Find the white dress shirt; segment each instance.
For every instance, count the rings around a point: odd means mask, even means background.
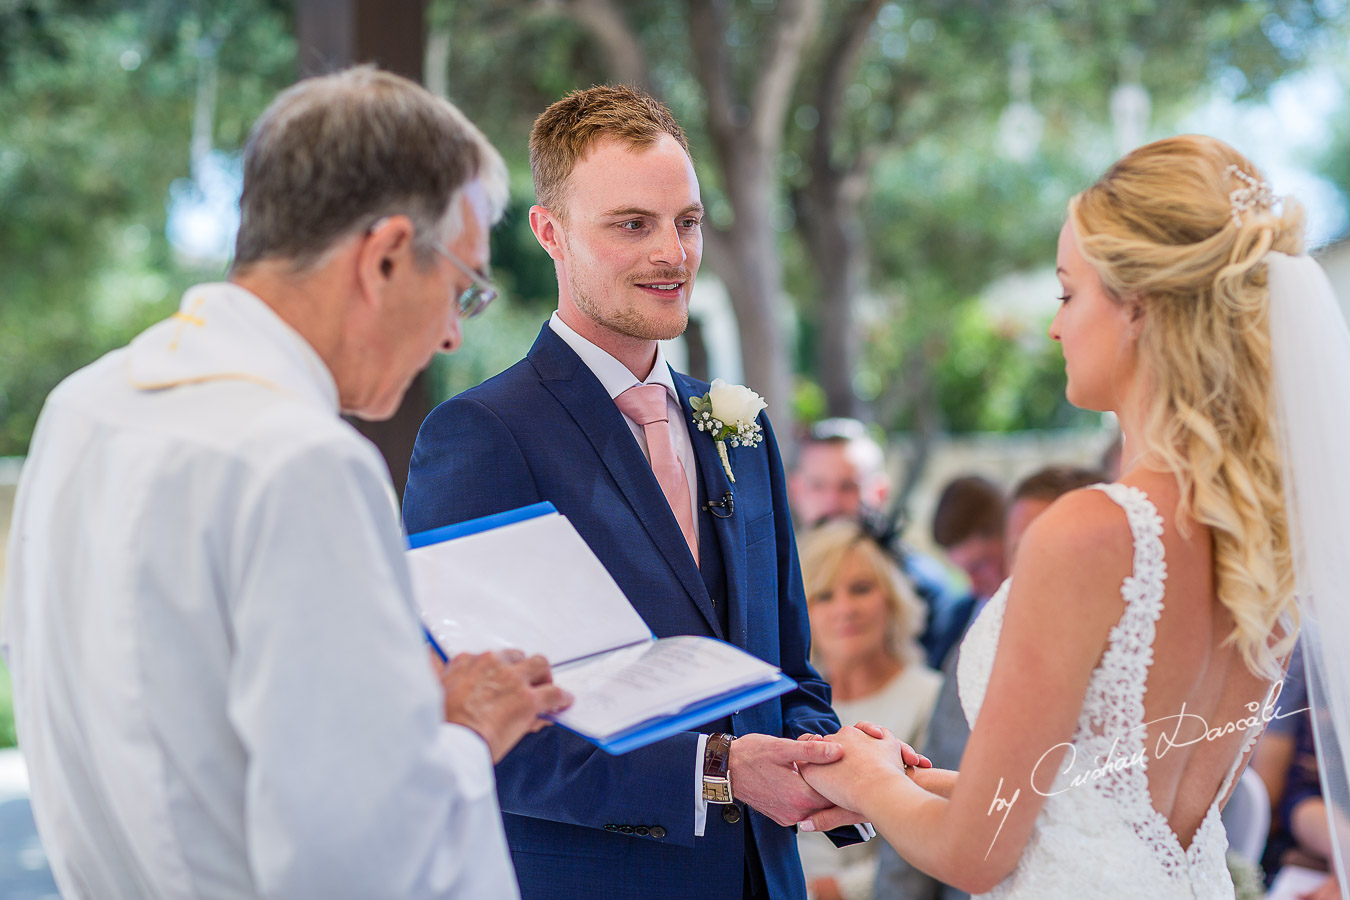
[[[442,700],[419,629],[386,467],[373,447],[338,417],[336,384],[315,351],[260,300],[237,286],[218,283],[188,290],[180,313],[61,383],[45,405],[20,483],[11,535],[3,648],[12,675],[20,741],[29,768],[34,816],[58,885],[66,898],[162,897],[167,898],[494,898],[517,896],[486,746],[472,730],[443,723]]]

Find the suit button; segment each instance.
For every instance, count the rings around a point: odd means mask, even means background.
[[[640,836],[646,836],[650,833],[650,829],[644,825],[640,825],[635,828],[635,833]]]
[[[662,826],[656,825],[658,826],[653,826],[649,829],[651,837],[658,838],[664,838],[668,831]]]
[[[623,825],[619,827],[619,832],[626,834],[633,834],[634,830],[633,826],[629,825]]]
[[[618,825],[614,824],[605,824],[603,829],[609,832],[614,832],[618,831]]]
[[[722,809],[722,819],[729,824],[735,824],[741,820],[741,810],[737,804],[725,804]]]

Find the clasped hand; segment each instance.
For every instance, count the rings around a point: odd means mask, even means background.
[[[847,810],[852,817],[845,822],[831,810],[809,817],[811,821],[802,823],[802,830],[824,831],[868,818],[852,811],[865,807],[868,786],[887,773],[897,773],[903,776],[907,767],[931,768],[932,763],[888,730],[873,723],[863,721],[854,726],[845,726],[832,736],[804,735],[798,740],[809,746],[837,747],[838,751],[825,761],[810,761],[799,768],[802,779],[816,793],[839,810]]]
[[[784,827],[811,820],[821,831],[866,821],[848,805],[823,795],[821,791],[804,779],[804,772],[830,770],[846,754],[846,745],[833,736],[804,735],[796,741],[759,734],[747,734],[736,739],[731,746],[730,765],[734,796]],[[908,764],[917,765],[928,761],[902,742],[894,741]]]

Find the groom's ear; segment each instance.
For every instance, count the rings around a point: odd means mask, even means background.
[[[555,262],[561,262],[563,258],[562,245],[562,237],[560,225],[555,214],[543,206],[535,205],[529,211],[529,222],[531,229],[540,245]]]

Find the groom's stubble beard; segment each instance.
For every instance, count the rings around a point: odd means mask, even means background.
[[[683,268],[656,269],[637,278],[628,279],[627,284],[666,280],[678,280],[686,283],[679,289],[683,300],[676,315],[664,319],[647,315],[634,304],[623,303],[623,298],[616,298],[619,307],[608,311],[595,301],[579,273],[569,267],[567,276],[568,290],[578,310],[589,319],[607,329],[623,336],[646,341],[670,340],[683,334],[687,327],[689,316],[687,294],[691,290],[695,273]],[[571,252],[570,239],[565,238],[569,246],[569,254],[575,257]]]

